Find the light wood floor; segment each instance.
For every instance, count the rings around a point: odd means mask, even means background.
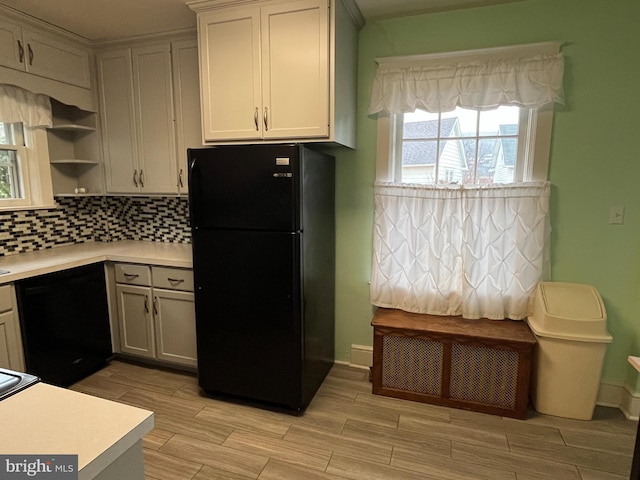
[[[342,479],[371,480],[457,479],[518,480],[548,479],[617,480],[628,478],[637,423],[628,420],[616,409],[597,407],[594,420],[587,422],[544,416],[531,411],[526,421],[517,420],[372,395],[366,371],[338,365],[334,367],[305,413],[297,416],[209,398],[201,395],[194,375],[113,361],[108,367],[74,385],[75,390],[155,411],[155,427],[143,440],[147,479],[246,480],[338,480]]]

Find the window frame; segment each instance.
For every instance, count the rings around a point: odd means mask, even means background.
[[[524,128],[520,128],[518,139],[518,159],[515,174],[517,181],[530,182],[528,181],[538,182],[547,181],[553,117],[553,105],[549,104],[539,108],[531,109],[522,109],[521,116],[526,116]],[[402,162],[401,164],[402,130],[401,114],[390,115],[385,113],[378,113],[377,125],[376,182],[396,182],[396,178],[401,178]]]
[[[30,127],[22,122],[22,134],[25,145],[1,145],[0,148],[7,149],[14,149],[17,154],[21,180],[22,196],[18,198],[6,199],[0,199],[0,211],[55,208],[56,206],[53,196],[53,190],[51,172],[49,161],[48,145],[46,127]]]

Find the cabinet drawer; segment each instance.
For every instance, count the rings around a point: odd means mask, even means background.
[[[147,265],[125,264],[115,264],[115,272],[116,282],[125,284],[151,286],[151,276],[150,269]]]
[[[4,312],[12,309],[11,294],[10,285],[4,285],[0,287],[0,312]]]
[[[191,269],[170,268],[164,267],[154,267],[152,269],[153,286],[155,287],[167,289],[187,291],[193,291],[193,273]]]

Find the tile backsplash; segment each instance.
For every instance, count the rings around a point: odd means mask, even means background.
[[[140,240],[176,243],[190,243],[190,229],[188,223],[188,199],[184,197],[91,197],[55,197],[59,208],[53,209],[0,212],[0,256],[33,251],[64,245],[93,241]]]

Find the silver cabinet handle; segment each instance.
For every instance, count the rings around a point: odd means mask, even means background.
[[[29,65],[33,65],[33,62],[34,54],[30,44],[27,44],[29,56]]]
[[[268,131],[268,108],[266,107],[265,106],[264,111],[263,119],[264,123],[265,131]]]
[[[124,276],[128,279],[134,279],[139,277],[139,274],[134,274],[123,272]]]
[[[258,118],[259,114],[258,107],[256,107],[255,110],[254,117],[254,121],[256,129],[256,131],[259,131],[259,122]]]
[[[144,300],[144,311],[147,315],[149,312],[148,299],[148,295],[145,295]]]
[[[24,48],[21,41],[17,39],[19,58],[19,63],[23,63],[24,59]]]
[[[182,279],[179,279],[168,277],[167,279],[170,283],[174,285],[182,283],[186,280]]]
[[[139,175],[140,186],[143,187],[144,187],[144,176],[143,171],[141,168]]]
[[[181,169],[179,170],[178,179],[178,186],[181,188],[185,187],[184,186],[183,179],[183,169]]]
[[[156,297],[154,297],[153,302],[153,311],[155,316],[157,316],[159,312],[158,305],[158,298]]]
[[[138,185],[137,174],[137,170],[134,170],[133,176],[133,180],[135,187],[136,187],[140,186]]]

